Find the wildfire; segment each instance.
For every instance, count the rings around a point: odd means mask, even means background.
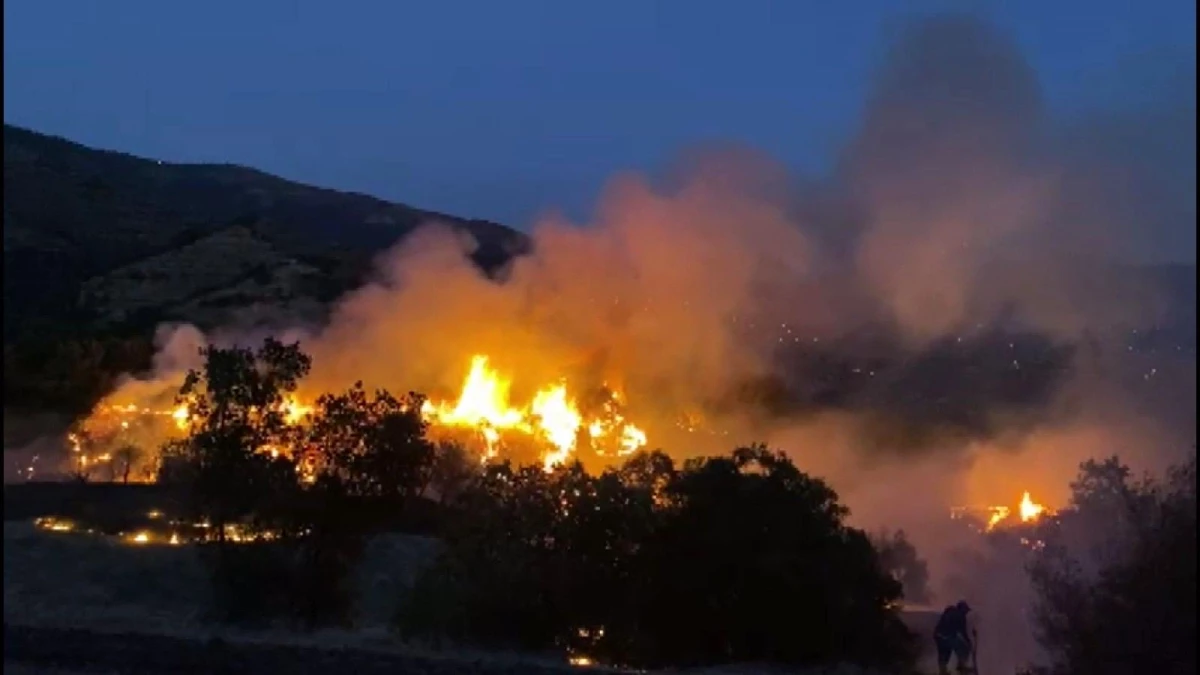
[[[1025,491],[1019,506],[1019,514],[1022,522],[1033,522],[1045,512],[1045,507],[1032,501],[1029,491]]]
[[[302,404],[293,397],[289,397],[283,402],[282,409],[285,421],[290,425],[295,425],[299,424],[308,416],[312,413],[312,407]]]
[[[496,457],[506,433],[517,433],[532,437],[553,447],[543,456],[543,465],[548,470],[565,462],[576,450],[581,438],[599,455],[604,455],[604,439],[615,439],[618,455],[629,454],[644,446],[648,440],[643,430],[625,420],[616,407],[617,399],[614,395],[592,419],[586,419],[577,402],[569,393],[565,381],[537,390],[528,406],[514,406],[510,400],[511,380],[490,367],[488,356],[476,355],[471,360],[470,367],[457,400],[442,402],[426,401],[422,411],[427,420],[436,426],[476,429],[484,442],[483,462]]]
[[[171,411],[171,416],[174,421],[177,428],[182,431],[187,429],[188,423],[190,417],[188,407],[185,405],[179,405]]]
[[[127,532],[106,533],[75,521],[59,517],[49,516],[34,519],[34,524],[37,529],[51,532],[105,537],[133,546],[177,546],[215,541],[218,537],[212,525],[206,521],[188,522],[173,520],[159,523],[157,527],[150,527]],[[279,532],[251,529],[237,523],[230,523],[223,528],[224,540],[231,543],[240,544],[268,541],[279,538]],[[151,511],[150,520],[159,520],[164,516],[161,512]]]
[[[952,510],[952,517],[957,519],[969,514],[976,514],[971,517],[980,517],[984,523],[983,529],[990,532],[1008,522],[1010,517],[1013,513],[1013,509],[1008,506],[996,505],[992,506],[970,508],[960,507]],[[1051,512],[1045,506],[1035,502],[1028,491],[1024,491],[1016,509],[1016,513],[1021,523],[1031,523],[1035,522],[1044,515]]]
[[[1010,508],[1003,506],[990,507],[991,514],[988,520],[987,527],[988,530],[994,529],[998,524],[1010,516]]]
[[[512,379],[491,367],[488,356],[476,355],[470,361],[469,369],[456,400],[426,400],[421,412],[434,431],[468,430],[481,439],[481,461],[486,462],[496,458],[505,446],[506,438],[516,441],[518,437],[530,438],[541,451],[542,463],[547,470],[568,461],[581,445],[597,455],[628,455],[647,445],[647,433],[625,419],[619,395],[609,391],[604,399],[585,411],[563,380],[539,389],[525,406],[512,402]],[[116,452],[132,445],[153,453],[163,442],[187,432],[195,420],[186,403],[158,409],[121,402],[101,404],[68,436],[74,469],[81,474],[106,467],[116,470],[131,460],[129,455]],[[314,409],[294,396],[284,399],[279,409],[288,425],[303,425]],[[153,479],[153,458],[141,457],[134,480]],[[292,449],[269,445],[259,449],[274,456],[289,453]]]

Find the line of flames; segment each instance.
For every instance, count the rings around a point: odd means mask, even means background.
[[[994,505],[975,509],[960,506],[952,511],[952,517],[958,519],[966,515],[970,511],[983,511],[987,516],[984,526],[985,531],[992,531],[1009,522],[1014,510],[1008,506]],[[1016,515],[1021,523],[1031,523],[1035,522],[1045,515],[1054,513],[1042,505],[1033,500],[1029,491],[1024,491],[1020,501],[1016,508]]]
[[[619,457],[632,454],[646,445],[648,438],[642,429],[626,420],[620,409],[620,395],[615,393],[601,407],[599,414],[586,418],[562,381],[536,391],[528,405],[514,405],[510,399],[511,379],[490,368],[488,356],[476,355],[471,360],[459,394],[454,400],[427,400],[422,407],[422,415],[435,431],[443,429],[471,430],[481,441],[481,461],[486,462],[498,457],[508,434],[530,437],[547,448],[542,457],[543,466],[548,471],[569,460],[582,440],[598,455],[604,456],[610,446]],[[185,433],[192,423],[192,415],[186,405],[157,409],[131,404],[106,404],[97,408],[82,425],[85,430],[96,429],[103,433],[130,430],[130,419],[140,416],[171,418],[174,433]],[[84,470],[110,464],[114,459],[111,451],[90,453],[82,436],[72,432],[68,437],[76,469]],[[300,425],[314,409],[293,396],[281,403],[287,424]],[[260,450],[276,455],[282,451],[277,447],[267,446]]]
[[[212,541],[217,538],[212,525],[206,521],[191,523],[173,520],[166,523],[166,533],[159,529],[141,528],[126,532],[119,532],[114,535],[106,535],[101,531],[68,518],[53,516],[35,518],[34,523],[36,528],[53,532],[101,536],[111,536],[124,543],[132,545],[162,545],[179,546],[195,542]],[[269,530],[257,531],[251,530],[238,523],[231,523],[224,526],[224,540],[231,543],[249,543],[269,541],[279,538],[278,533]],[[163,513],[155,510],[147,514],[150,519],[162,519]]]

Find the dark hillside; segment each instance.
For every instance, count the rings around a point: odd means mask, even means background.
[[[269,259],[244,261],[250,267],[299,261],[338,287],[356,283],[373,254],[395,243],[422,223],[435,220],[468,230],[482,243],[476,259],[489,268],[528,246],[524,235],[497,224],[431,212],[366,196],[302,185],[252,169],[231,165],[195,165],[164,163],[97,149],[5,124],[4,137],[5,342],[17,336],[61,329],[122,308],[92,306],[79,300],[82,284],[156,256],[160,256],[233,228],[250,230]],[[138,316],[151,321],[171,307],[149,307]],[[320,295],[335,295],[338,289],[325,289]],[[120,311],[116,324],[129,317]],[[205,261],[187,260],[200,268]]]

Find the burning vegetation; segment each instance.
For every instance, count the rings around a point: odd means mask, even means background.
[[[646,433],[624,418],[620,394],[605,387],[592,397],[594,403],[584,411],[569,393],[565,382],[537,390],[528,406],[514,406],[510,401],[510,381],[490,367],[486,356],[478,355],[471,359],[470,369],[456,400],[443,402],[426,401],[422,408],[422,416],[433,425],[435,436],[441,428],[460,428],[476,432],[482,440],[482,459],[486,461],[499,457],[506,436],[520,434],[540,441],[549,447],[542,460],[546,470],[569,460],[579,447],[585,447],[596,457],[613,457],[629,455],[644,447],[647,441]]]
[[[974,528],[989,532],[1004,527],[1010,523],[1023,524],[1033,524],[1040,520],[1043,515],[1053,515],[1054,511],[1048,511],[1046,507],[1033,501],[1029,492],[1025,491],[1016,507],[1016,520],[1012,519],[1013,510],[1010,506],[1000,505],[977,507],[955,507],[951,512],[951,516],[957,520],[970,520]]]
[[[458,396],[442,400],[424,399],[420,406],[420,417],[429,424],[432,438],[465,443],[484,463],[502,458],[530,459],[517,453],[528,448],[547,470],[577,458],[605,460],[629,456],[647,445],[647,433],[627,419],[620,393],[602,385],[581,402],[563,381],[536,390],[527,404],[516,403],[512,396],[512,380],[490,366],[487,355],[472,356]],[[137,482],[155,480],[158,467],[158,451],[164,443],[187,434],[193,416],[185,399],[171,407],[157,409],[130,403],[102,403],[69,433],[71,472],[78,476]],[[303,431],[313,410],[312,405],[291,394],[277,406],[285,425]],[[268,443],[260,451],[274,455],[295,450]]]
[[[221,538],[228,543],[248,544],[272,541],[279,538],[279,534],[268,531],[256,531],[235,523],[225,524],[223,537],[219,537],[208,521],[189,522],[165,517],[161,511],[153,510],[148,513],[142,521],[127,529],[101,527],[95,524],[65,517],[49,516],[40,517],[34,520],[35,527],[48,532],[103,537],[107,537],[131,546],[150,546],[161,545],[176,546],[209,543]]]

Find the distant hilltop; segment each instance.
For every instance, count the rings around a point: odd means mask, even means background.
[[[316,311],[329,300],[360,283],[374,256],[425,223],[434,220],[470,232],[481,244],[474,257],[483,268],[494,267],[529,246],[525,235],[499,224],[438,213],[362,195],[303,185],[250,168],[227,164],[175,164],[102,150],[6,124],[4,130],[4,313],[6,342],[25,333],[52,331],[59,326],[134,327],[175,319],[211,326],[239,306],[264,305],[284,311]]]

